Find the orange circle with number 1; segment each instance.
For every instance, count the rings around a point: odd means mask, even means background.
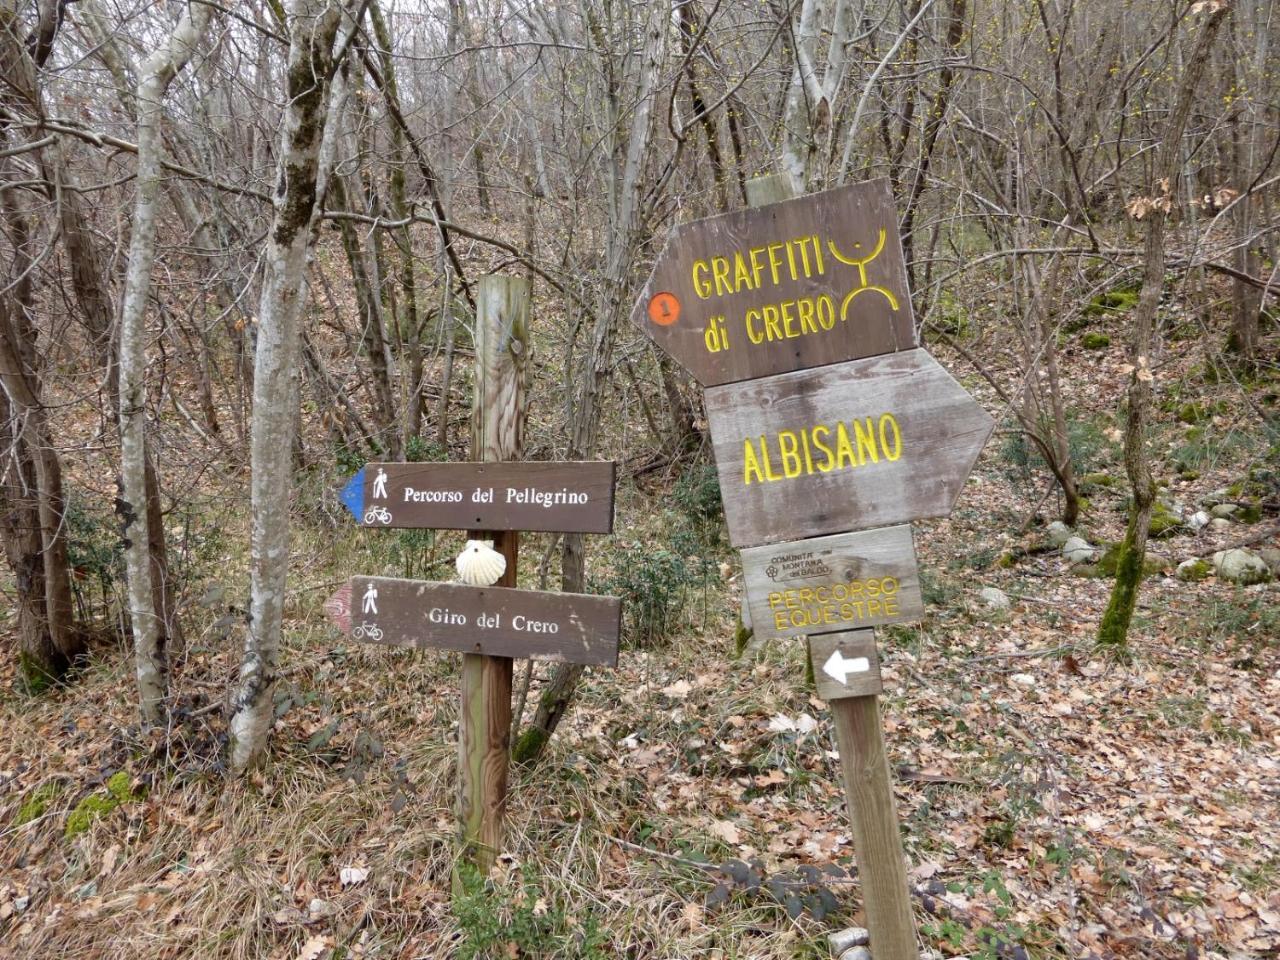
[[[677,321],[680,311],[680,303],[676,296],[668,292],[660,292],[653,296],[648,305],[648,313],[652,322],[660,326],[670,326]]]

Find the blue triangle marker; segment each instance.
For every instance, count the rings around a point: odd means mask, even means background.
[[[364,505],[364,484],[365,470],[363,467],[354,474],[343,488],[339,496],[340,500],[352,514],[358,523],[363,523]]]

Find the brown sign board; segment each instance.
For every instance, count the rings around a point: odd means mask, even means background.
[[[747,602],[756,635],[765,638],[790,638],[915,621],[923,616],[924,609],[910,525],[903,525],[749,548],[742,551]]]
[[[924,350],[917,349],[705,390],[706,407],[730,537],[734,546],[743,547],[884,526],[949,514],[971,469],[994,426],[993,418]]]
[[[883,689],[874,631],[868,629],[826,634],[809,639],[809,653],[813,664],[818,696],[827,701],[866,696],[878,696]]]
[[[913,348],[917,341],[891,188],[886,178],[679,225],[674,231],[633,311],[632,320],[704,386],[735,382]]]
[[[340,497],[361,525],[375,527],[533,531],[579,533],[610,533],[613,527],[615,466],[613,462],[586,462],[368,463],[350,479]]]
[[[616,666],[622,602],[614,597],[548,592],[376,577],[354,577],[325,603],[325,612],[352,639],[395,646],[441,649],[503,657],[545,659],[593,665]]]

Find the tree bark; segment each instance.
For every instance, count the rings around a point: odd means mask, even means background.
[[[278,162],[273,219],[264,256],[264,281],[259,306],[259,335],[255,361],[251,443],[251,589],[249,619],[230,725],[232,770],[242,773],[263,757],[273,714],[272,692],[277,678],[289,549],[289,504],[292,484],[291,465],[301,320],[308,260],[313,248],[324,167],[322,141],[332,136],[336,120],[330,105],[335,43],[342,9],[332,0],[295,0],[289,11],[290,48],[287,72],[287,102]]]
[[[1155,320],[1165,272],[1165,228],[1168,211],[1158,198],[1148,215],[1142,282],[1128,354],[1133,368],[1128,384],[1124,447],[1125,468],[1133,493],[1125,536],[1119,547],[1116,574],[1108,604],[1099,627],[1097,643],[1124,649],[1141,579],[1151,520],[1157,492],[1146,449],[1153,380],[1151,361]],[[1229,9],[1225,4],[1209,11],[1179,84],[1176,101],[1158,149],[1153,188],[1163,182],[1168,184],[1164,196],[1174,203],[1180,195],[1181,143],[1195,94],[1205,69],[1214,40]]]
[[[146,442],[147,356],[146,310],[155,258],[156,208],[161,185],[161,124],[164,97],[171,82],[190,60],[210,18],[211,8],[197,2],[187,6],[179,23],[165,45],[143,63],[137,89],[137,168],[135,205],[121,317],[119,365],[119,417],[121,452],[121,493],[116,506],[121,516],[141,718],[145,727],[164,721],[168,670],[166,653],[168,634],[164,609],[156,604],[151,551],[153,517],[146,508],[148,462]]]

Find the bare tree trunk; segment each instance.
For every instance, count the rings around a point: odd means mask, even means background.
[[[1125,537],[1119,547],[1116,575],[1107,607],[1099,627],[1098,644],[1124,648],[1141,580],[1152,513],[1157,493],[1146,450],[1153,381],[1151,358],[1154,335],[1154,322],[1164,278],[1166,205],[1158,197],[1148,213],[1143,282],[1136,308],[1130,350],[1131,373],[1128,387],[1124,448],[1126,472],[1133,491]],[[1212,46],[1229,8],[1224,4],[1208,13],[1178,86],[1177,99],[1160,143],[1153,184],[1167,183],[1166,198],[1175,203],[1180,195],[1181,143],[1195,94],[1206,66]]]
[[[188,63],[209,20],[212,8],[195,2],[187,7],[168,42],[143,63],[137,90],[137,190],[121,318],[119,365],[120,382],[119,411],[122,475],[117,511],[121,513],[141,718],[145,727],[164,721],[167,690],[166,632],[164,610],[157,607],[151,557],[152,519],[147,508],[146,401],[146,309],[155,257],[156,207],[161,185],[161,123],[164,96],[172,80]]]
[[[277,676],[289,551],[289,504],[291,492],[291,461],[301,320],[307,268],[320,208],[319,184],[323,178],[322,141],[333,134],[336,110],[330,110],[335,41],[342,9],[332,0],[294,0],[289,13],[290,48],[287,72],[287,103],[278,162],[273,220],[264,257],[264,281],[259,306],[259,335],[255,361],[251,445],[251,592],[248,628],[230,725],[232,770],[242,773],[263,756],[273,715],[272,693]]]

